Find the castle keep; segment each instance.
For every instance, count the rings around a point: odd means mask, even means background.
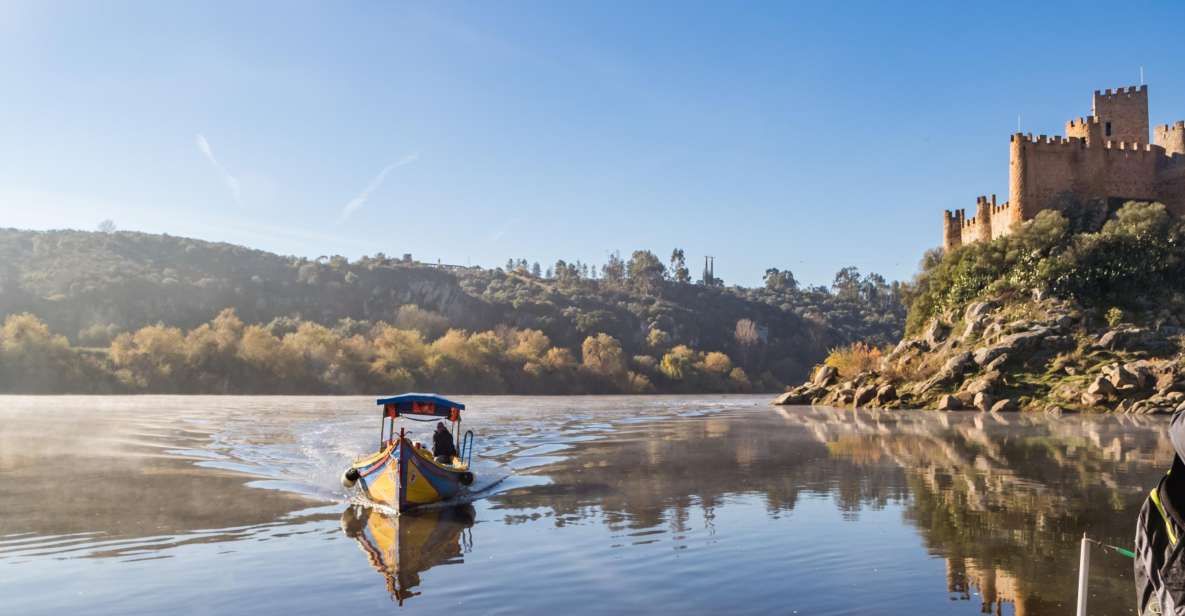
[[[1066,122],[1065,137],[1014,133],[1010,139],[1009,200],[998,204],[996,197],[978,197],[974,217],[967,218],[965,209],[944,212],[943,244],[946,251],[970,242],[985,241],[1010,233],[1014,225],[1033,218],[1040,210],[1058,207],[1066,201],[1061,196],[1070,196],[1082,203],[1102,200],[1112,209],[1129,200],[1162,202],[1173,215],[1185,216],[1185,122],[1155,127],[1153,143],[1149,143],[1148,89],[1143,86],[1093,92],[1092,115]]]

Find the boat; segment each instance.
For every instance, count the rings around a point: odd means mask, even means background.
[[[433,509],[418,515],[392,516],[370,507],[351,505],[342,513],[341,526],[346,535],[356,540],[373,568],[385,578],[388,594],[401,605],[406,600],[419,594],[416,590],[421,584],[420,574],[435,566],[460,563],[471,546],[469,530],[474,525],[475,511],[471,504]]]
[[[466,406],[434,394],[408,393],[376,400],[382,411],[378,451],[354,461],[342,476],[342,486],[356,491],[370,502],[402,513],[456,498],[474,482],[474,476],[470,467],[474,437],[471,430],[460,436],[461,413]],[[396,419],[431,422],[446,419],[451,422],[453,435],[456,439],[456,455],[447,461],[436,461],[427,446],[409,439],[403,427],[395,435]]]

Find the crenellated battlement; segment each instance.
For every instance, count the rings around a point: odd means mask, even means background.
[[[1113,100],[1121,97],[1125,97],[1129,98],[1133,96],[1143,95],[1147,96],[1147,85],[1141,85],[1139,86],[1132,86],[1115,88],[1114,91],[1111,89],[1101,90],[1095,90],[1093,94],[1096,99],[1100,98],[1108,100]]]
[[[1082,202],[1102,200],[1112,203],[1130,200],[1159,200],[1174,214],[1185,216],[1185,120],[1152,127],[1148,120],[1148,86],[1141,85],[1093,91],[1091,113],[1065,122],[1065,136],[1015,132],[1010,135],[1009,199],[1002,203],[982,195],[977,197],[974,215],[969,217],[964,209],[944,212],[944,247],[950,249],[969,242],[986,241],[1011,233],[1015,226],[1033,218],[1043,209],[1059,207],[1066,197]]]
[[[1171,125],[1166,124],[1158,126],[1154,129],[1154,143],[1163,148],[1168,156],[1176,156],[1185,155],[1185,121],[1177,121]]]

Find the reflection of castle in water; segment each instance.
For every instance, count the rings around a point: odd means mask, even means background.
[[[1174,454],[1161,418],[1116,415],[1052,419],[1041,416],[968,413],[912,413],[816,409],[783,411],[787,422],[805,425],[835,455],[863,464],[890,462],[906,469],[912,497],[905,515],[917,526],[930,549],[945,558],[948,590],[955,599],[972,600],[977,594],[984,613],[1001,613],[1008,603],[1016,615],[1065,612],[1065,601],[1073,597],[1077,541],[1086,530],[1094,537],[1120,545],[1131,544],[1137,510],[1148,488],[1169,465]],[[1127,559],[1100,558],[1092,566],[1092,606],[1107,613],[1124,611],[1132,599],[1131,564]]]
[[[352,505],[342,513],[341,526],[346,535],[357,541],[373,568],[385,577],[388,591],[394,600],[402,605],[405,599],[421,594],[412,590],[421,584],[420,574],[435,566],[463,563],[463,553],[471,549],[472,541],[467,531],[474,525],[475,512],[471,504],[396,516],[387,515],[373,508]]]
[[[702,509],[705,524],[711,525],[717,508],[731,495],[752,495],[763,499],[771,517],[794,509],[801,496],[830,497],[845,519],[857,519],[863,509],[899,505],[933,557],[945,560],[952,600],[981,601],[984,612],[1027,614],[1058,613],[1073,599],[1077,543],[1083,532],[1117,545],[1130,545],[1136,512],[1148,486],[1167,468],[1173,454],[1161,418],[1118,416],[1048,418],[1043,415],[865,411],[797,407],[737,416],[731,415],[620,426],[604,438],[574,444],[563,458],[529,470],[551,481],[506,491],[489,499],[495,509],[549,511],[558,526],[594,517],[625,538],[645,535],[649,542],[664,531],[677,543],[686,533],[692,509]],[[1119,612],[1131,602],[1131,562],[1115,557],[1098,559],[1092,579],[1092,603],[1103,613]]]

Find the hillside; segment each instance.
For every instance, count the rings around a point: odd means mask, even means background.
[[[778,398],[783,405],[811,403],[897,408],[1075,411],[1168,412],[1185,407],[1185,223],[1167,213],[1162,204],[1131,202],[1109,215],[1102,206],[1069,203],[1064,211],[1046,210],[1008,236],[930,256],[918,278],[908,316],[908,335],[890,351],[859,345],[837,350],[813,371],[811,380]]]
[[[409,386],[460,391],[544,393],[620,391],[771,391],[800,378],[833,347],[860,340],[882,345],[900,337],[905,318],[898,286],[845,268],[833,288],[798,289],[788,272],[776,272],[768,286],[754,289],[678,282],[652,254],[640,250],[627,262],[611,259],[597,279],[560,260],[547,276],[516,270],[440,267],[378,255],[351,262],[339,256],[309,260],[201,240],[132,232],[30,231],[0,229],[0,319],[9,318],[0,337],[7,378],[0,378],[2,391],[118,391],[350,393]],[[263,347],[284,350],[285,370],[273,370],[279,356],[251,356],[243,350],[248,329]],[[405,366],[392,366],[388,356],[402,345],[418,348]],[[201,337],[220,330],[217,358],[204,357]],[[590,340],[606,343],[614,357],[606,364],[589,355]],[[31,339],[55,349],[34,362]],[[455,342],[482,350],[458,361]],[[410,333],[417,340],[396,344],[394,332]],[[443,367],[469,363],[463,371]]]

